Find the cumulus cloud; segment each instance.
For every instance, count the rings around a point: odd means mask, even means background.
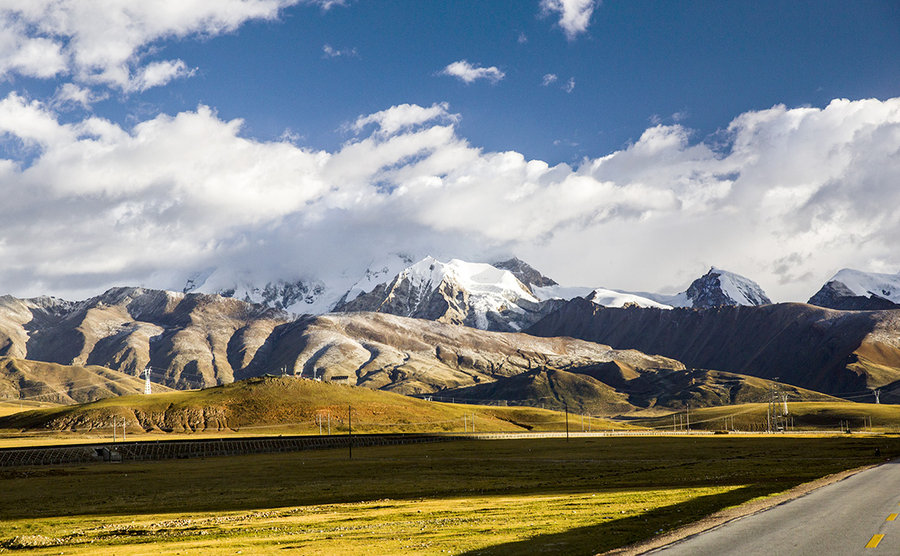
[[[471,64],[465,60],[460,60],[447,65],[439,74],[457,78],[468,84],[480,79],[484,79],[493,83],[497,83],[505,77],[505,73],[494,66],[486,67]]]
[[[574,91],[575,87],[575,81],[574,77],[570,77],[567,81],[563,86],[563,90],[567,93],[570,93]]]
[[[153,44],[160,40],[193,36],[212,36],[232,31],[249,19],[273,19],[283,7],[295,4],[298,0],[177,0],[105,2],[86,0],[9,0],[0,5],[0,78],[18,74],[45,79],[70,74],[78,83],[111,87],[127,92],[140,91],[192,74],[185,62],[178,60],[145,61]],[[323,8],[331,7],[335,2],[319,2]]]
[[[561,282],[649,290],[682,287],[713,264],[757,279],[775,299],[805,300],[838,268],[848,266],[881,271],[900,271],[896,242],[900,228],[900,187],[900,100],[835,100],[824,108],[774,108],[738,115],[725,130],[726,144],[707,144],[682,125],[654,125],[627,148],[571,166],[529,159],[517,152],[488,152],[470,144],[457,130],[458,118],[446,104],[396,106],[359,118],[346,126],[356,134],[333,152],[300,147],[288,141],[260,141],[241,136],[241,120],[223,120],[209,107],[148,119],[129,128],[92,115],[77,121],[61,118],[51,106],[12,93],[0,101],[0,146],[18,144],[28,155],[0,157],[0,188],[5,210],[0,223],[0,290],[20,295],[50,293],[78,297],[118,283],[177,288],[187,274],[211,267],[235,267],[263,280],[345,270],[382,253],[403,252],[485,260],[499,254],[518,254]]]
[[[596,0],[541,0],[541,11],[546,15],[554,14],[559,16],[558,23],[566,35],[569,40],[573,40],[580,34],[585,32],[589,25],[592,14],[599,2]]]
[[[542,86],[548,86],[552,84],[558,80],[558,76],[552,73],[548,73],[543,76],[542,81]]]

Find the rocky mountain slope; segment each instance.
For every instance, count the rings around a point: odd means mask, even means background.
[[[880,310],[900,308],[900,275],[870,273],[849,269],[843,269],[834,276],[815,294],[809,300],[810,304],[828,308],[844,310]]]
[[[569,370],[590,368],[603,363],[618,361],[640,369],[684,369],[680,361],[648,355],[632,350],[614,350],[604,345],[567,338],[540,338],[523,334],[491,332],[447,324],[378,313],[343,313],[305,319],[279,328],[273,348],[286,366],[296,374],[329,378],[346,375],[352,384],[410,394],[434,392],[442,389],[483,383],[537,369]]]
[[[865,397],[865,391],[875,388],[886,389],[882,401],[889,399],[900,401],[900,396],[889,391],[900,384],[900,311],[860,312],[835,311],[803,304],[776,304],[757,307],[729,306],[701,310],[683,309],[665,310],[633,308],[618,309],[600,307],[586,300],[575,299],[530,328],[527,332],[542,336],[569,336],[671,357],[684,362],[688,367],[717,369],[775,380],[829,394]]]
[[[526,262],[515,257],[507,260],[490,263],[493,267],[511,272],[521,283],[527,286],[529,290],[533,292],[535,288],[555,286],[559,284],[552,279],[545,276]]]
[[[537,368],[572,369],[619,359],[641,368],[684,368],[676,361],[571,339],[537,338],[522,334],[496,333],[443,323],[374,313],[339,313],[290,321],[279,311],[220,296],[178,293],[136,288],[117,288],[89,300],[73,303],[50,299],[20,300],[9,297],[0,298],[0,355],[70,365],[102,365],[136,377],[147,365],[153,369],[152,380],[179,389],[212,386],[272,372],[329,379],[342,375],[350,383],[405,393],[429,392],[487,381]]]
[[[100,365],[137,377],[146,366],[154,367],[153,380],[175,388],[203,387],[234,381],[236,373],[258,368],[263,373],[264,366],[254,366],[254,358],[276,326],[288,322],[284,314],[268,308],[214,295],[178,293],[138,288],[114,288],[97,297],[76,303],[47,298],[21,300],[8,296],[0,297],[0,355],[70,365]]]

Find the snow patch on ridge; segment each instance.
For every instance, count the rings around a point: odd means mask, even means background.
[[[642,296],[631,293],[601,288],[597,288],[586,298],[597,304],[606,307],[623,307],[626,305],[635,305],[646,308],[672,309],[673,305],[664,304]]]

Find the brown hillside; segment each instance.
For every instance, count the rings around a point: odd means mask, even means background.
[[[117,396],[142,393],[144,389],[144,381],[107,368],[96,366],[72,366],[6,357],[0,357],[0,399],[15,400],[19,399],[66,404],[82,403]],[[156,391],[167,391],[170,389],[154,384]]]
[[[528,332],[543,336],[565,335],[604,343],[620,348],[630,348],[675,358],[692,367],[717,369],[784,382],[817,391],[838,395],[850,395],[874,388],[887,386],[900,379],[900,311],[838,311],[802,304],[777,304],[758,307],[723,307],[701,310],[685,309],[665,310],[632,308],[622,309],[604,308],[577,298],[533,326]]]

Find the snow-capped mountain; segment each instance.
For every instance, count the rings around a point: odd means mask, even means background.
[[[900,274],[886,274],[872,273],[849,269],[842,269],[834,276],[815,294],[808,300],[810,304],[828,308],[844,310],[870,310],[893,309],[900,307]]]
[[[351,298],[334,308],[338,311],[373,311],[471,326],[481,329],[515,331],[531,324],[552,309],[552,304],[542,304],[539,298],[509,270],[501,269],[489,264],[467,262],[455,259],[445,263],[431,257],[427,257],[399,272],[394,279],[379,285],[369,292]]]
[[[675,294],[664,294],[644,292],[636,292],[606,288],[582,288],[555,286],[534,289],[536,295],[540,300],[555,299],[567,300],[582,296],[600,306],[611,307],[637,306],[647,308],[672,309],[676,307],[683,308],[704,308],[722,306],[756,306],[772,303],[761,287],[753,281],[737,274],[712,267],[706,274],[693,281],[686,291]]]
[[[770,303],[769,299],[755,282],[733,273],[714,268],[693,282],[686,291],[676,294],[660,294],[591,287],[572,287],[560,285],[518,258],[488,264],[467,262],[456,258],[446,263],[429,256],[414,264],[410,255],[395,253],[356,269],[346,269],[334,275],[270,281],[262,285],[247,274],[212,268],[190,275],[182,291],[213,293],[275,308],[291,314],[322,314],[334,311],[374,311],[468,325],[483,329],[502,331],[517,331],[529,326],[564,302],[579,297],[584,297],[601,306],[612,307],[634,306],[663,309],[678,307],[704,308],[726,305],[758,305]]]
[[[712,267],[706,274],[693,281],[686,291],[673,295],[651,294],[640,294],[660,303],[674,307],[705,308],[724,306],[758,306],[772,303],[760,286],[755,282],[743,276],[730,272]]]
[[[332,311],[334,307],[371,290],[378,284],[389,280],[401,270],[414,262],[410,256],[403,254],[392,254],[376,262],[372,262],[366,267],[346,269],[332,276],[273,280],[262,284],[248,273],[212,268],[190,275],[181,291],[185,293],[197,292],[218,294],[226,297],[232,297],[243,301],[265,305],[296,315],[303,314],[322,314]]]

